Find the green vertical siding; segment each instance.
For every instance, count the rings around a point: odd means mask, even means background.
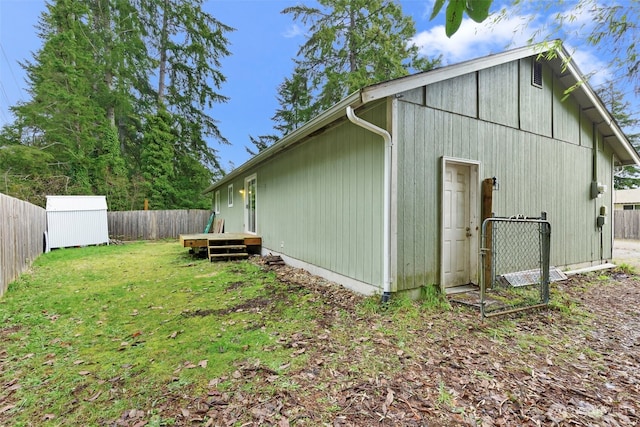
[[[377,286],[382,286],[383,175],[384,145],[382,138],[348,122],[345,117],[339,124],[291,148],[245,174],[257,173],[257,232],[262,238],[264,248],[273,250],[342,275]],[[222,217],[226,219],[226,231],[242,231],[243,208],[241,204],[234,204],[232,209],[226,208],[226,185],[221,193]],[[358,114],[364,119],[386,128],[386,103],[382,102],[377,107]],[[234,188],[243,186],[243,178],[234,182]]]
[[[520,108],[520,127],[522,130],[549,137],[552,137],[552,112],[553,95],[550,90],[544,89],[552,86],[553,79],[551,69],[547,67],[543,67],[543,84],[541,88],[530,84],[532,80],[532,65],[535,58],[527,58],[520,61],[520,98],[519,102]]]
[[[219,188],[220,194],[220,212],[215,216],[218,218],[224,218],[225,222],[225,230],[228,231],[240,232],[244,231],[244,219],[243,210],[244,202],[243,195],[240,191],[244,189],[244,183],[243,179],[236,179],[231,183],[226,184]],[[228,206],[228,184],[233,184],[234,199],[232,208]]]
[[[478,113],[477,104],[477,89],[476,74],[473,73],[435,83],[426,87],[426,105],[436,109],[440,109],[473,117],[477,117]],[[463,103],[459,102],[460,99],[465,99]]]
[[[398,101],[397,155],[398,159],[398,201],[397,274],[395,286],[397,290],[410,290],[425,284],[440,282],[440,236],[441,158],[445,156],[471,160],[480,162],[480,179],[496,176],[500,184],[499,190],[493,193],[493,210],[497,216],[526,215],[535,217],[545,210],[552,225],[551,263],[559,267],[601,260],[600,233],[594,224],[601,204],[610,204],[611,191],[597,199],[590,199],[590,188],[593,172],[592,128],[580,114],[578,105],[571,97],[563,101],[564,91],[549,69],[543,71],[543,88],[531,87],[529,60],[523,60],[520,67],[514,63],[479,72],[478,84],[480,121],[459,113],[462,107],[452,106],[451,111]],[[601,142],[596,155],[598,180],[610,186],[612,170],[612,154]],[[604,260],[610,257],[611,227],[606,227],[602,235]],[[464,104],[468,100],[461,96],[456,102]],[[563,138],[551,138],[552,133]]]
[[[594,139],[593,134],[593,123],[588,118],[585,113],[581,113],[580,122],[580,145],[590,148],[594,147],[593,143]]]
[[[553,137],[556,139],[576,144],[580,143],[580,120],[579,122],[580,113],[579,106],[573,97],[567,97],[565,93],[567,88],[559,83],[554,84],[553,111]]]
[[[519,110],[518,106],[519,82],[518,61],[512,62],[482,70],[478,72],[478,89],[479,119],[508,126],[517,128],[519,123]],[[467,98],[463,97],[463,102],[467,102]]]

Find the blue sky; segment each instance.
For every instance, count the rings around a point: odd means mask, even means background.
[[[205,2],[205,9],[223,23],[235,28],[235,32],[228,34],[232,56],[224,59],[222,72],[228,79],[219,92],[231,99],[228,103],[215,105],[211,114],[217,121],[222,134],[231,142],[230,146],[211,145],[218,150],[223,167],[228,170],[245,162],[250,157],[244,148],[250,144],[249,137],[272,133],[271,117],[278,106],[276,99],[277,87],[292,72],[292,61],[304,39],[305,29],[291,20],[291,16],[279,13],[285,8],[300,3],[295,0],[210,0]],[[413,41],[420,47],[422,53],[429,56],[442,55],[444,64],[450,64],[525,45],[528,39],[539,32],[551,18],[550,13],[542,14],[523,10],[496,23],[488,22],[481,24],[465,19],[457,33],[450,40],[444,35],[443,15],[429,22],[433,0],[401,0],[404,13],[411,15],[416,23],[417,33]],[[7,107],[29,99],[23,71],[17,62],[31,58],[31,53],[42,47],[34,26],[45,7],[45,0],[0,0],[0,126],[14,120]],[[578,33],[584,34],[591,18],[586,10],[563,27],[565,46],[570,49],[576,48],[574,59],[584,74],[595,72],[590,79],[591,86],[596,86],[612,76],[607,67],[607,62],[581,41]],[[502,0],[494,0],[492,11],[498,10]]]

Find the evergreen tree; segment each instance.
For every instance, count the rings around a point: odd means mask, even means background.
[[[196,177],[190,183],[188,179],[175,179],[167,181],[175,186],[162,201],[164,208],[193,203],[175,195],[195,194],[196,203],[202,203],[200,193],[208,184],[213,174],[220,170],[216,151],[206,143],[209,138],[226,143],[209,111],[214,104],[227,101],[217,91],[226,78],[221,71],[220,59],[228,54],[226,33],[232,30],[202,10],[202,0],[56,0],[48,4],[40,20],[39,34],[44,46],[25,65],[31,99],[12,108],[18,120],[3,129],[0,143],[33,146],[52,158],[42,175],[61,177],[66,181],[64,187],[54,186],[61,194],[97,192],[108,195],[111,210],[138,205],[145,174],[150,177],[149,158],[156,170],[172,170],[174,177]],[[172,147],[155,155],[146,144],[158,140],[158,116],[170,129]],[[15,170],[10,163],[21,156],[8,156],[6,168],[0,171]],[[162,158],[169,163],[161,167],[157,164]],[[161,156],[167,150],[172,151],[172,156]],[[43,156],[25,155],[34,160]]]
[[[44,149],[53,156],[55,173],[67,176],[70,182],[68,189],[70,193],[91,193],[89,170],[91,161],[99,136],[103,134],[106,127],[104,112],[95,96],[95,69],[90,42],[85,35],[91,31],[84,18],[91,13],[85,4],[72,0],[61,0],[49,6],[40,23],[40,37],[46,41],[43,47],[34,57],[34,61],[25,63],[32,101],[11,108],[17,117],[17,133],[22,143]]]
[[[255,146],[257,151],[255,151],[250,148],[245,146],[245,150],[252,156],[254,156],[263,151],[273,144],[279,140],[279,137],[275,135],[262,135],[254,139],[254,136],[249,136],[251,143]]]
[[[104,138],[100,141],[96,160],[93,164],[94,168],[93,172],[94,182],[94,193],[106,196],[108,204],[110,210],[126,210],[129,203],[128,179],[125,161],[122,156],[115,126],[109,126],[106,131]]]
[[[143,181],[144,198],[149,199],[150,209],[166,209],[174,206],[176,195],[174,184],[175,175],[173,167],[173,161],[175,154],[174,148],[178,137],[171,125],[171,115],[165,110],[161,108],[156,115],[148,115],[145,121],[143,143],[141,158],[142,163],[141,174]]]
[[[292,80],[295,84],[295,75],[305,76],[308,82],[308,88],[313,99],[311,107],[314,114],[325,110],[347,95],[365,86],[406,75],[413,70],[426,70],[432,68],[438,61],[431,61],[418,57],[418,47],[407,43],[410,38],[415,35],[415,25],[411,17],[404,15],[399,4],[391,0],[318,0],[320,8],[300,5],[284,9],[283,13],[292,15],[294,19],[309,27],[310,38],[299,48],[296,72]]]
[[[640,126],[640,121],[629,114],[630,108],[629,102],[624,100],[623,93],[616,89],[613,81],[609,81],[600,87],[597,92],[610,113],[627,136],[636,151],[640,150],[640,134],[636,133],[631,133]],[[618,189],[640,188],[640,169],[636,166],[625,166],[617,168],[614,175],[614,187]]]
[[[274,129],[279,134],[263,135],[256,138],[249,136],[251,144],[256,147],[257,151],[246,147],[245,148],[248,153],[253,156],[267,148],[311,119],[316,113],[312,105],[312,100],[308,85],[308,80],[306,76],[299,67],[296,67],[291,78],[285,78],[284,82],[278,86],[278,95],[277,99],[280,106],[276,111],[272,119],[275,122]]]
[[[140,0],[146,13],[149,24],[148,45],[158,55],[157,68],[158,81],[157,90],[157,103],[164,105],[171,114],[180,136],[177,142],[182,145],[182,151],[193,153],[207,165],[215,169],[220,169],[216,152],[207,144],[206,137],[212,137],[221,143],[228,143],[218,129],[216,121],[206,113],[216,103],[222,103],[228,101],[226,97],[217,92],[226,79],[221,70],[221,59],[231,53],[227,50],[228,41],[225,34],[233,30],[202,10],[203,0]]]
[[[283,136],[285,136],[308,121],[316,115],[320,111],[315,111],[312,104],[312,99],[307,77],[299,66],[294,69],[293,75],[289,78],[285,78],[284,82],[278,88],[278,101],[280,105],[272,119],[276,124],[274,128]]]

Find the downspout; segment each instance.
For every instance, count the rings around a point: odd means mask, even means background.
[[[372,132],[382,137],[385,145],[384,150],[384,177],[383,202],[384,206],[383,219],[383,287],[382,302],[385,303],[389,301],[391,294],[390,262],[390,250],[391,246],[390,233],[391,185],[391,159],[392,137],[388,131],[362,119],[356,116],[352,106],[346,106],[346,114],[349,120],[356,125]]]

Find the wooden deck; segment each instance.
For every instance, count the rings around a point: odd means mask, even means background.
[[[261,237],[256,235],[241,233],[203,233],[197,234],[180,235],[180,242],[183,247],[191,248],[193,252],[200,253],[202,249],[206,249],[207,256],[211,260],[222,259],[245,258],[251,253],[259,254],[261,247]]]
[[[261,246],[261,237],[256,235],[241,233],[200,233],[198,234],[187,234],[179,236],[181,245],[185,247],[193,248],[208,247],[209,240],[225,241],[228,240],[236,240],[243,239],[246,246]]]

